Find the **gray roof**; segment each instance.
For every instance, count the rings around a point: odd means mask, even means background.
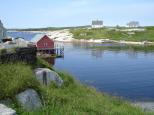
[[[35,42],[34,43],[38,42],[41,38],[45,36],[45,34],[36,34],[31,40],[31,42]]]
[[[103,25],[103,21],[99,20],[94,21],[96,20],[92,21],[92,25]]]
[[[137,21],[132,21],[126,24],[129,26],[139,26],[139,22]]]

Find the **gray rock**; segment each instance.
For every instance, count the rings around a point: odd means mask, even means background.
[[[21,106],[25,109],[29,111],[34,111],[38,109],[42,106],[41,99],[40,100],[39,96],[36,91],[32,89],[29,89],[25,91],[17,95],[16,94],[16,98],[19,104],[21,104]]]
[[[0,99],[0,103],[6,105],[6,106],[10,106],[12,104],[12,100],[8,98],[9,99],[1,100]]]
[[[154,102],[137,102],[132,104],[135,106],[137,106],[141,108],[145,111],[154,111]]]
[[[0,115],[16,115],[16,111],[10,108],[9,108],[2,104],[0,104]]]
[[[63,81],[59,75],[55,72],[47,68],[38,68],[34,70],[36,77],[39,81],[41,83],[45,85],[50,85],[51,81],[55,81],[55,82],[57,86],[61,86],[63,83]]]

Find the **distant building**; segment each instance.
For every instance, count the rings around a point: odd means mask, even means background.
[[[99,20],[93,20],[92,23],[92,28],[103,28],[103,21]]]
[[[0,19],[0,42],[2,42],[2,40],[6,38],[6,29],[4,28],[2,23]]]
[[[133,27],[139,27],[140,26],[138,21],[132,21],[128,23],[127,22],[127,26],[131,28],[131,27],[135,28]]]

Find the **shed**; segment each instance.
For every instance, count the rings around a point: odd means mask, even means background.
[[[54,49],[54,41],[47,36],[48,35],[39,34],[37,35],[30,41],[36,44],[38,50],[52,49]]]

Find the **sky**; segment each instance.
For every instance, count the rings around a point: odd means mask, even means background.
[[[127,22],[132,21],[139,21],[141,26],[154,26],[154,0],[0,0],[0,18],[6,28],[29,28],[50,27],[58,27],[77,26],[90,25],[92,20],[103,20],[105,26],[127,25],[126,24]]]

